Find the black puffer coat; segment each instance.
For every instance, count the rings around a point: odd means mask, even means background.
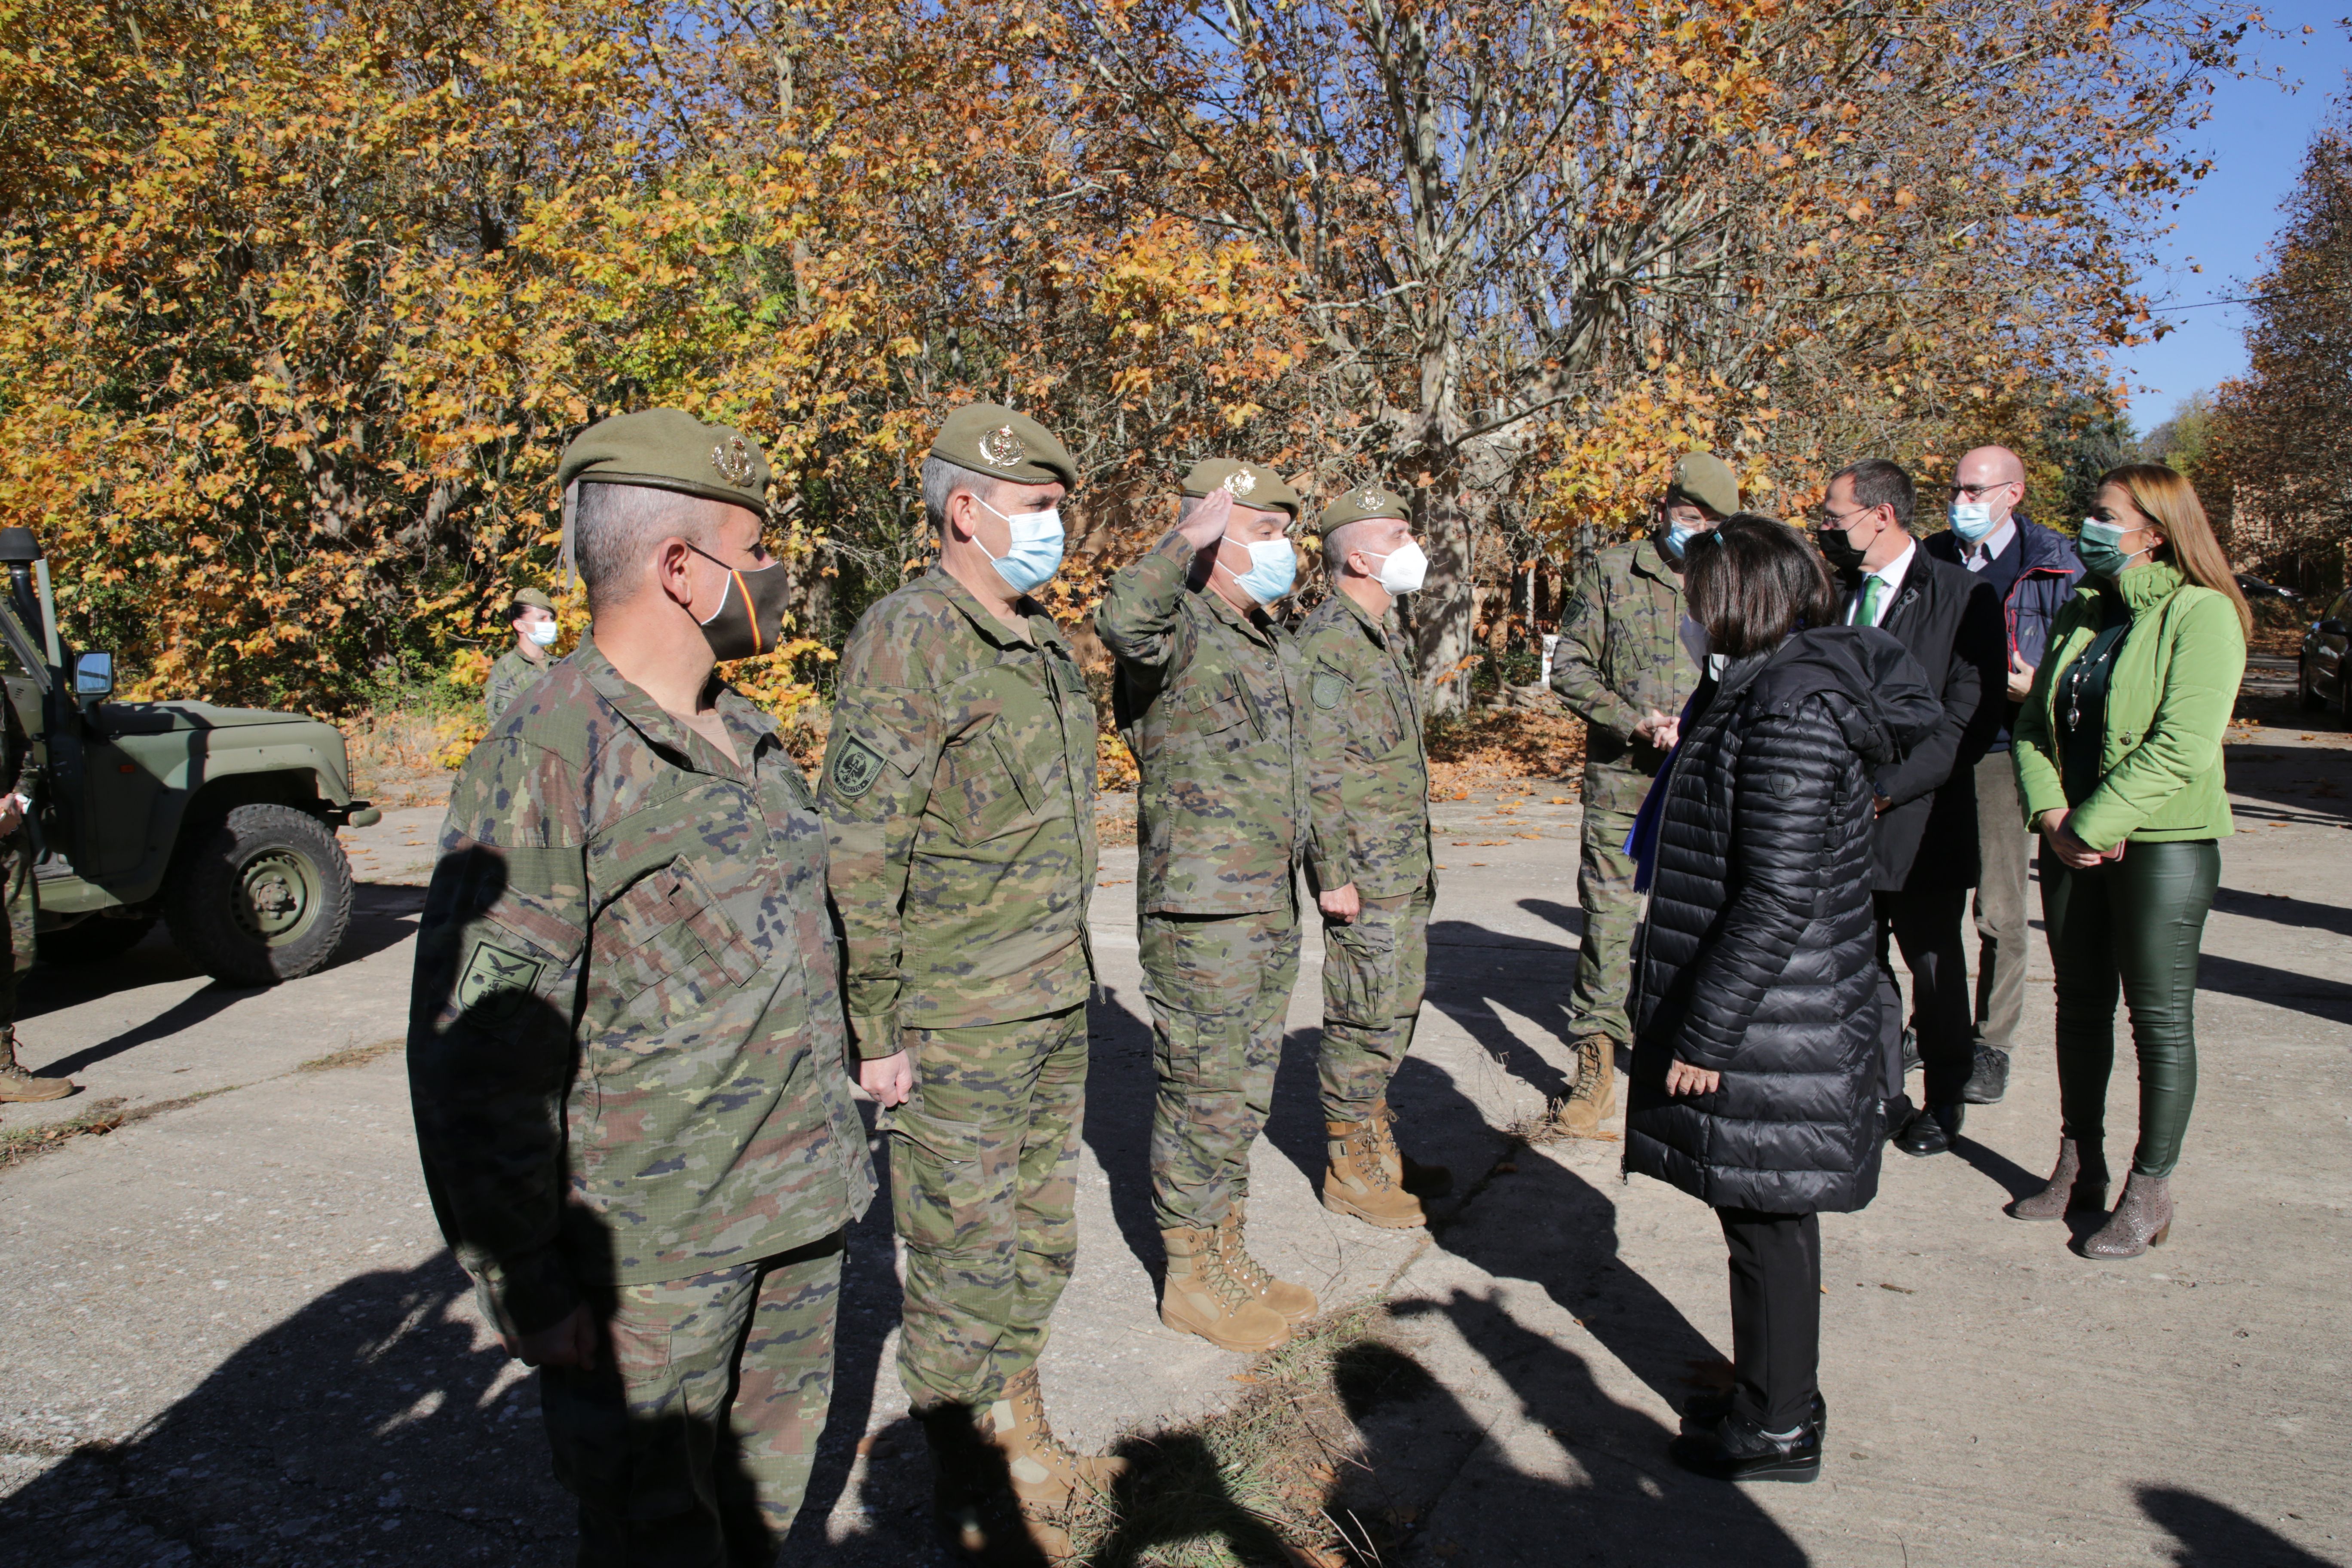
[[[1790,1214],[1859,1210],[1875,1194],[1883,1132],[1871,872],[1873,820],[1871,773],[1932,734],[1945,715],[1941,699],[1895,638],[1877,629],[1832,626],[1796,634],[1773,653],[1736,662],[1685,733],[1670,774],[1636,993],[1636,1035],[1626,1135],[1625,1168],[1669,1182],[1711,1205]],[[1715,1094],[1668,1098],[1665,1066],[1675,1058],[1723,1075]]]

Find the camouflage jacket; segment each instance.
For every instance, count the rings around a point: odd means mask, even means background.
[[[1118,658],[1114,716],[1142,775],[1138,797],[1139,909],[1146,913],[1225,914],[1272,910],[1288,905],[1293,866],[1306,822],[1303,763],[1295,717],[1302,693],[1297,641],[1262,612],[1246,617],[1213,591],[1190,589],[1186,582],[1198,551],[1172,531],[1154,550],[1114,576],[1096,613],[1097,630]]]
[[[1632,737],[1633,727],[1652,710],[1675,717],[1698,684],[1699,673],[1678,639],[1685,605],[1682,575],[1665,562],[1654,541],[1646,538],[1602,551],[1580,571],[1564,607],[1551,666],[1550,685],[1588,726],[1584,803],[1588,808],[1634,812],[1666,753]]]
[[[1391,616],[1378,620],[1344,595],[1336,593],[1307,617],[1300,637],[1308,689],[1303,728],[1312,820],[1308,856],[1318,890],[1330,890],[1353,883],[1363,898],[1407,895],[1425,886],[1433,871],[1428,805],[1429,775],[1421,699],[1403,637]]]
[[[1080,668],[1053,620],[1031,605],[1024,640],[938,567],[869,608],[843,652],[820,798],[832,846],[830,884],[846,949],[846,1010],[858,1053],[870,1058],[897,1052],[902,1027],[950,1027],[1022,1020],[1085,1002],[1094,976],[1085,922],[1097,861],[1095,714]]]
[[[824,884],[825,842],[806,784],[767,717],[730,690],[717,697],[740,763],[662,709],[585,641],[520,700],[468,757],[457,777],[420,928],[408,1046],[413,1105],[427,1184],[443,1232],[504,1323],[524,1332],[550,1325],[604,1286],[669,1280],[782,1252],[828,1235],[864,1211],[875,1188],[864,1130],[852,1099]]]
[[[485,707],[488,721],[495,725],[514,700],[546,676],[551,668],[551,662],[534,663],[523,656],[519,649],[510,648],[492,664],[485,683]]]

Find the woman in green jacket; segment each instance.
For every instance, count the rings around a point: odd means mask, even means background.
[[[2040,867],[2046,933],[2054,973],[2063,1142],[2048,1185],[2006,1209],[2018,1219],[2059,1219],[2071,1211],[2105,1209],[2107,1188],[2103,1119],[2114,1057],[2114,1016],[2119,992],[2129,1011],[2139,1074],[2139,1137],[2126,1190],[2107,1221],[2080,1247],[2086,1258],[2133,1258],[2165,1241],[2174,1209],[2168,1187],[2195,1097],[2194,998],[2202,928],[2220,879],[2219,838],[2233,831],[2223,780],[2221,744],[2243,672],[2251,615],[2191,485],[2169,468],[2135,464],[2105,474],[2076,547],[2089,574],[2053,625],[2048,651],[2014,730],[2013,757],[2028,825],[2042,836]]]

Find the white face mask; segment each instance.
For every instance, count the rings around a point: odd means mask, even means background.
[[[525,635],[530,642],[541,647],[551,647],[558,639],[561,626],[555,621],[551,619],[530,624],[525,629]]]
[[[1393,595],[1421,591],[1424,584],[1429,559],[1416,542],[1409,542],[1381,557],[1382,563],[1376,579],[1382,590]]]

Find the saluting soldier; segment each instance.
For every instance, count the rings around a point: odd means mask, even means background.
[[[1551,669],[1550,686],[1587,724],[1579,893],[1584,928],[1571,993],[1571,1037],[1578,1059],[1578,1081],[1554,1121],[1570,1135],[1590,1136],[1615,1111],[1615,1053],[1632,1047],[1627,1009],[1632,941],[1641,910],[1633,859],[1623,847],[1642,800],[1675,744],[1681,709],[1697,686],[1701,672],[1682,643],[1685,552],[1690,541],[1739,510],[1739,488],[1728,466],[1710,453],[1690,452],[1679,459],[1655,510],[1650,537],[1601,551],[1580,572],[1563,609]]]
[[[1405,1159],[1395,1140],[1388,1087],[1411,1047],[1425,984],[1429,919],[1435,886],[1428,808],[1429,780],[1420,692],[1407,642],[1392,613],[1397,596],[1421,589],[1428,560],[1411,530],[1403,500],[1376,485],[1350,491],[1325,509],[1318,523],[1331,595],[1309,616],[1300,635],[1309,693],[1303,723],[1312,816],[1307,864],[1324,923],[1324,1021],[1319,1075],[1330,1158],[1322,1193],[1326,1207],[1389,1228],[1425,1224],[1418,1192],[1443,1189],[1448,1173]]]
[[[1031,596],[1057,572],[1064,545],[1058,506],[1077,478],[1068,451],[1035,420],[994,405],[970,405],[948,416],[921,470],[924,506],[940,542],[938,564],[868,609],[844,649],[821,797],[832,844],[831,888],[845,941],[847,1009],[865,1087],[888,1107],[894,1217],[906,1258],[899,1373],[932,1449],[941,1531],[954,1546],[994,1561],[1067,1554],[1055,1516],[1082,1489],[1108,1486],[1118,1462],[1079,1458],[1057,1439],[1047,1419],[1035,1366],[1076,1256],[1076,1186],[1088,1058],[1086,1005],[1095,976],[1085,921],[1095,869],[1096,722],[1081,669],[1055,622]]]
[[[1230,1351],[1259,1352],[1279,1343],[1317,1309],[1311,1291],[1276,1279],[1247,1253],[1244,1224],[1251,1152],[1267,1116],[1299,954],[1296,862],[1306,820],[1297,719],[1299,666],[1295,640],[1268,613],[1295,585],[1297,555],[1286,534],[1299,512],[1298,496],[1272,471],[1254,463],[1214,458],[1197,464],[1183,481],[1177,524],[1151,552],[1114,575],[1096,613],[1097,630],[1117,658],[1116,720],[1139,765],[1137,890],[1140,955],[1153,1022],[1158,1089],[1150,1150],[1154,1206],[1167,1256],[1161,1321]]]
[[[768,466],[752,440],[675,409],[611,418],[584,431],[561,458],[561,482],[577,486],[572,545],[593,623],[579,649],[519,699],[461,768],[421,924],[409,1039],[410,1084],[425,1173],[438,1221],[508,1350],[542,1371],[542,1408],[560,1479],[579,1497],[583,1563],[768,1564],[800,1506],[829,1402],[845,1226],[870,1203],[874,1179],[849,1080],[833,931],[825,909],[825,841],[814,798],[771,719],[717,679],[715,664],[775,647],[786,595],[784,570],[761,545]]]
[[[542,678],[550,667],[549,650],[558,639],[560,630],[551,600],[541,590],[528,587],[516,591],[509,604],[507,619],[514,637],[514,644],[492,664],[485,684],[485,706],[488,721],[495,724],[513,700]]]

